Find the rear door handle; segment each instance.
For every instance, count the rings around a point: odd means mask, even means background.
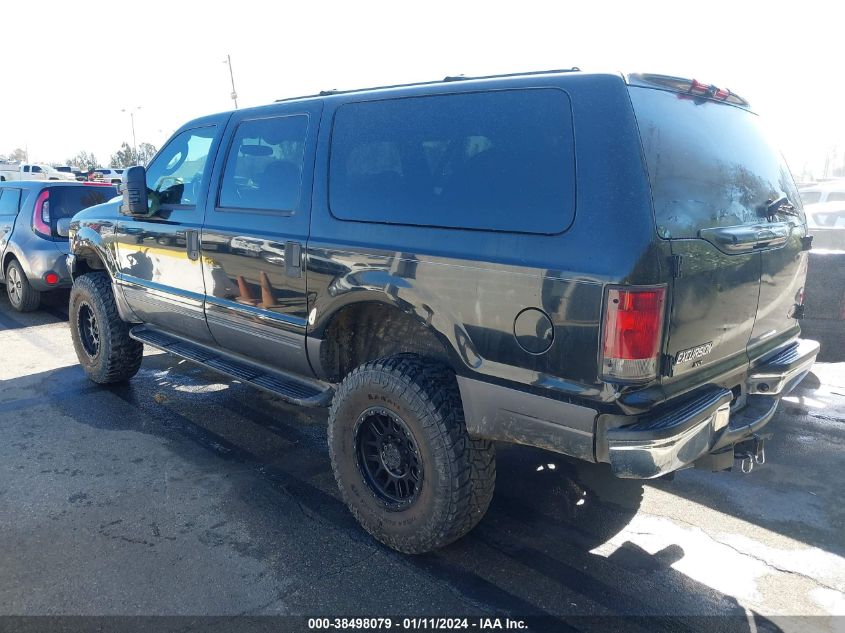
[[[699,230],[699,236],[703,239],[707,240],[722,251],[730,254],[748,252],[753,250],[757,244],[760,225],[743,225],[745,226],[723,227],[718,227],[703,229]]]
[[[199,259],[199,231],[195,229],[186,230],[186,247],[189,260],[195,261]]]
[[[288,277],[295,278],[302,278],[302,268],[301,259],[302,257],[301,244],[297,242],[287,241],[285,244],[285,270]]]
[[[779,223],[773,223],[709,228],[699,230],[699,236],[708,241],[724,252],[731,254],[735,254],[747,252],[762,248],[770,248],[781,246],[786,243],[792,231],[794,225],[788,221]]]

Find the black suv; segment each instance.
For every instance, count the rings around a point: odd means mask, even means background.
[[[196,119],[178,130],[147,168],[131,167],[124,175],[124,198],[80,213],[71,224],[73,289],[69,314],[74,346],[87,375],[98,384],[127,380],[140,368],[143,343],[170,352],[305,406],[331,406],[328,438],[333,470],[343,498],[359,522],[378,540],[402,552],[430,551],[463,536],[483,517],[492,497],[495,477],[494,440],[533,445],[589,461],[606,462],[619,477],[652,478],[692,465],[717,470],[731,469],[737,454],[746,470],[763,457],[759,430],[772,418],[780,398],[810,369],[819,344],[798,338],[809,238],[792,177],[743,98],[693,80],[656,75],[587,74],[572,70],[444,81],[311,96]]]

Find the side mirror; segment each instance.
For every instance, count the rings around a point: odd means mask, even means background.
[[[69,229],[71,221],[71,218],[63,217],[65,218],[60,218],[57,222],[57,226],[56,231],[59,236],[64,237],[69,237]]]
[[[148,217],[151,213],[148,202],[145,167],[141,166],[134,166],[126,169],[123,175],[121,191],[123,198],[123,202],[120,208],[120,212],[125,215]]]

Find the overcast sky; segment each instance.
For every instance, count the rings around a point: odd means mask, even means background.
[[[103,165],[124,140],[131,143],[130,117],[120,110],[140,107],[135,116],[137,139],[159,145],[189,118],[233,108],[226,55],[231,53],[239,106],[246,107],[320,90],[428,80],[456,74],[486,74],[578,66],[583,69],[674,74],[724,86],[747,98],[778,132],[785,155],[797,177],[807,162],[819,174],[827,151],[839,144],[839,162],[845,149],[845,84],[841,76],[845,51],[837,2],[799,2],[624,2],[539,3],[526,0],[507,2],[313,2],[221,2],[185,0],[93,3],[43,0],[3,3],[0,66],[0,155],[25,146],[32,161],[62,162],[82,150],[94,152]]]

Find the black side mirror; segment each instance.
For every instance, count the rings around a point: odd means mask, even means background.
[[[119,211],[125,215],[145,217],[151,215],[148,200],[145,168],[142,166],[135,166],[125,169],[123,176],[122,189],[123,202]]]

